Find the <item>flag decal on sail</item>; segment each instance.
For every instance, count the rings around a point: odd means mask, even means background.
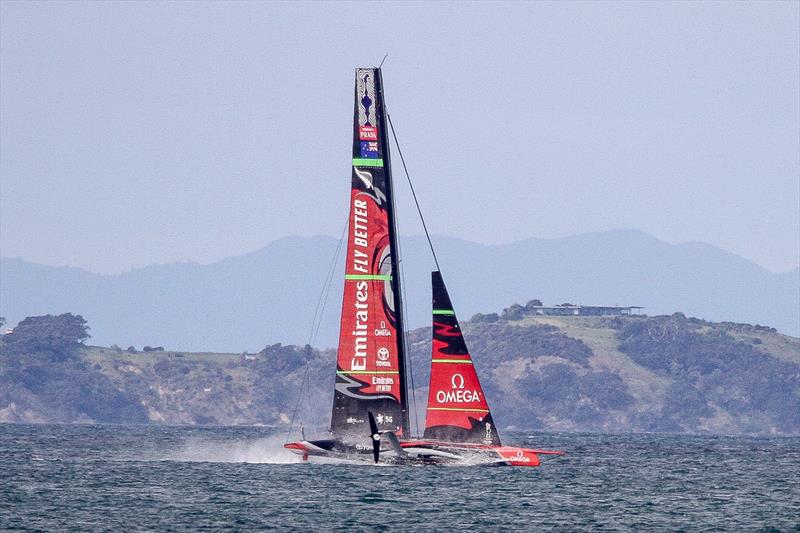
[[[360,141],[360,153],[362,158],[373,159],[379,159],[379,153],[378,142],[374,141]]]

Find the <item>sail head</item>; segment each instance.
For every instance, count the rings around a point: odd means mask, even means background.
[[[431,372],[424,438],[452,442],[480,443],[490,445],[500,445],[500,439],[485,396],[440,272],[434,271],[432,275],[433,303],[433,334]]]

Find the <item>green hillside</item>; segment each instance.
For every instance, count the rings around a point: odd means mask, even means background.
[[[501,427],[537,430],[641,431],[782,434],[800,434],[800,339],[782,335],[767,327],[703,321],[678,315],[654,317],[562,317],[533,315],[516,305],[501,315],[478,315],[462,325],[496,420]],[[206,353],[181,353],[170,351],[133,351],[76,344],[70,348],[49,345],[47,340],[29,344],[6,341],[0,350],[0,422],[80,422],[252,425],[287,425],[296,408],[306,427],[324,428],[329,418],[335,353],[304,347],[273,345],[256,354]],[[430,356],[430,330],[423,328],[408,334],[419,420],[423,421]]]

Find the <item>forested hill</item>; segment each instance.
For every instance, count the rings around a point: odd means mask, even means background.
[[[462,325],[497,423],[503,428],[545,430],[704,432],[732,434],[800,434],[800,340],[766,327],[729,323],[713,323],[677,315],[653,317],[545,317],[530,314],[524,306],[513,306],[500,315],[478,315]],[[47,324],[48,317],[28,320],[4,339],[0,354],[0,422],[71,422],[287,425],[299,391],[303,391],[300,414],[306,426],[326,427],[330,412],[334,365],[333,352],[276,344],[252,354],[181,353],[149,348],[145,351],[83,346],[76,338],[64,340],[59,328]],[[422,328],[409,334],[419,421],[423,421],[430,356],[430,330]],[[309,387],[301,387],[308,362]]]

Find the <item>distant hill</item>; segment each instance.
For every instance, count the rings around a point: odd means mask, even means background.
[[[187,263],[151,266],[112,276],[89,273],[80,269],[47,267],[12,258],[0,259],[0,313],[11,327],[25,316],[69,311],[83,315],[92,326],[93,342],[100,344],[159,345],[181,350],[258,351],[269,340],[303,345],[309,341],[312,319],[337,241],[328,237],[289,237],[274,242],[256,252],[205,265]],[[563,303],[641,305],[649,315],[680,311],[707,319],[767,324],[791,335],[800,335],[800,269],[778,275],[742,258],[704,243],[669,244],[637,231],[619,230],[550,240],[532,239],[504,245],[489,246],[443,237],[434,237],[437,253],[456,308],[464,318],[478,312],[499,311],[510,303],[537,298],[549,304]],[[403,239],[403,262],[409,323],[413,328],[429,324],[431,255],[422,236]],[[342,255],[335,263],[334,282],[327,301],[326,313],[314,346],[335,346],[338,328],[343,260]]]
[[[496,421],[502,429],[617,432],[644,431],[740,434],[800,434],[800,339],[785,336],[763,326],[709,322],[676,315],[653,317],[541,317],[517,310],[504,317],[485,317],[464,323],[463,329]],[[117,348],[89,347],[68,358],[45,353],[15,353],[0,347],[0,422],[78,422],[252,425],[262,424],[286,427],[301,396],[299,414],[310,435],[325,430],[329,422],[335,364],[333,350],[320,351],[307,347],[272,345],[256,354],[181,353],[168,351],[130,352]],[[410,353],[416,389],[418,420],[424,421],[430,362],[430,328],[410,331]],[[303,386],[307,361],[310,380]]]

